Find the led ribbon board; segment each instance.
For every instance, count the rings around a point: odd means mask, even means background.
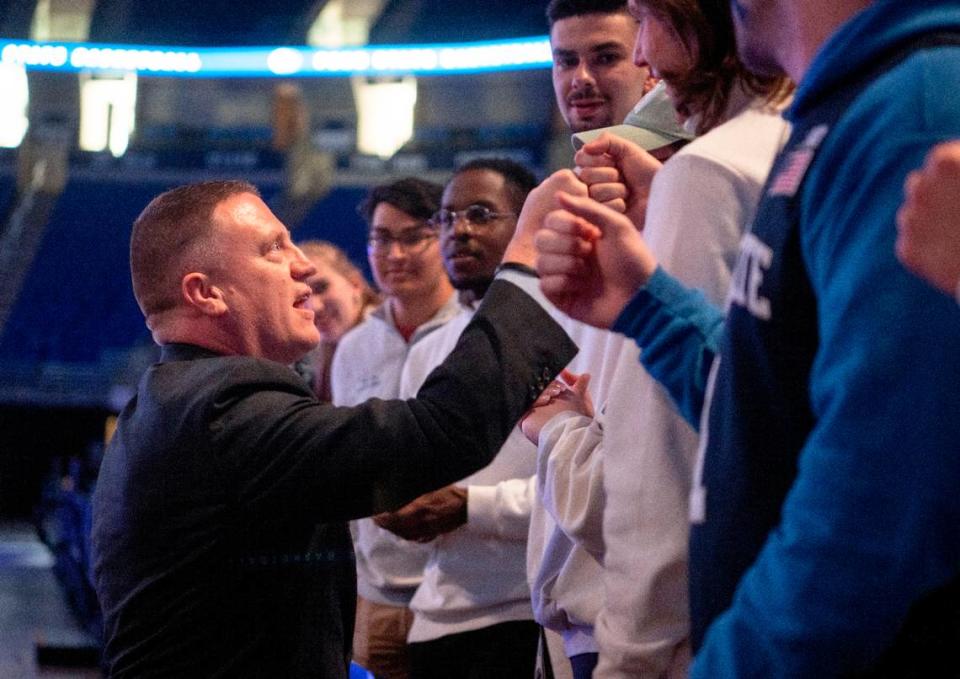
[[[107,73],[132,72],[145,76],[202,77],[338,77],[353,75],[435,75],[524,70],[551,67],[551,51],[546,36],[522,39],[451,44],[378,46],[361,48],[323,49],[283,47],[235,48],[196,48],[43,42],[0,40],[0,62],[24,67],[28,70]]]

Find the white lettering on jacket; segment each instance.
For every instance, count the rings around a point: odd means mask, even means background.
[[[760,288],[763,282],[765,273],[769,270],[773,260],[773,250],[750,232],[742,238],[737,264],[734,271],[728,298],[729,304],[736,304],[747,309],[750,314],[761,320],[771,320],[771,306],[769,300],[760,294]]]

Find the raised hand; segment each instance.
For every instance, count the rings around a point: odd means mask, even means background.
[[[935,146],[927,157],[924,167],[910,174],[905,184],[906,199],[897,216],[898,234],[895,253],[903,264],[941,290],[951,295],[960,294],[960,142],[956,141]]]
[[[591,197],[626,214],[638,230],[643,228],[651,182],[662,164],[648,152],[616,135],[605,133],[596,139],[584,145],[575,155],[579,176],[589,187]],[[623,198],[623,210],[612,202],[616,198]],[[610,180],[609,169],[615,169],[618,174],[617,179]],[[610,185],[619,183],[625,194],[619,195],[620,190]]]
[[[604,205],[620,213],[625,213],[627,208],[627,201],[630,197],[629,191],[621,179],[619,170],[614,167],[578,167],[575,171],[578,177],[587,185],[589,197]]]
[[[625,216],[587,197],[577,197],[561,192],[556,197],[562,208],[547,215],[543,229],[536,235],[537,269],[541,277],[541,288],[548,299],[570,316],[597,327],[609,328],[630,299],[655,271],[657,263],[630,220]]]
[[[536,256],[534,244],[534,236],[541,227],[547,214],[559,206],[556,201],[556,194],[561,191],[574,195],[587,196],[588,192],[587,186],[570,170],[560,170],[549,176],[536,188],[528,196],[519,215],[515,232],[504,253],[503,261],[520,263],[533,267]]]

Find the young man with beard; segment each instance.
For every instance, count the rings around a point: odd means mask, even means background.
[[[459,307],[442,265],[437,229],[428,223],[431,216],[438,210],[443,186],[416,178],[406,178],[372,188],[358,210],[369,225],[368,258],[376,283],[386,299],[370,316],[342,338],[333,360],[331,385],[334,405],[356,405],[372,398],[398,398],[402,368],[411,346],[455,316]],[[405,641],[413,618],[408,605],[420,581],[428,552],[427,547],[403,540],[379,527],[370,519],[361,519],[351,524],[357,563],[357,617],[353,643],[354,661],[383,679],[404,679],[410,673]]]
[[[960,87],[960,7],[948,0],[905,3],[894,0],[739,0],[733,3],[741,54],[749,67],[770,73],[786,70],[800,84],[789,114],[794,133],[774,167],[750,233],[743,241],[726,318],[669,276],[623,217],[587,200],[560,197],[565,209],[552,214],[538,238],[543,289],[575,316],[628,333],[642,346],[645,364],[670,391],[691,423],[702,418],[703,452],[692,497],[691,584],[696,677],[761,676],[939,676],[954,663],[960,605],[960,457],[960,420],[956,416],[960,315],[954,303],[905,271],[894,258],[895,221],[904,179],[936,142],[960,136],[960,111],[942,96]]]
[[[564,120],[573,133],[620,124],[646,91],[647,70],[633,63],[631,52],[637,29],[634,21],[628,14],[625,0],[551,0],[546,10],[549,26],[553,61],[552,78],[557,104]]]
[[[525,431],[539,444],[539,467],[548,480],[543,496],[553,499],[553,513],[574,526],[567,531],[604,558],[605,597],[596,625],[600,657],[595,677],[681,676],[689,661],[689,615],[687,601],[687,500],[697,446],[696,432],[675,413],[665,394],[637,363],[637,347],[628,342],[621,346],[616,373],[599,416],[574,415],[562,401],[537,410],[524,420]],[[740,239],[748,226],[772,161],[788,134],[779,112],[790,88],[782,78],[755,78],[737,58],[734,29],[727,5],[721,0],[631,0],[628,7],[639,28],[633,59],[663,80],[678,115],[700,135],[661,166],[647,154],[611,134],[586,144],[577,155],[581,178],[591,185],[591,195],[601,198],[612,167],[620,158],[634,161],[622,170],[647,178],[655,173],[652,184],[625,197],[628,214],[657,255],[673,267],[681,279],[704,290],[719,305],[731,280]],[[570,502],[570,489],[578,475],[584,475],[602,451],[603,492],[593,494],[606,500],[603,508]],[[602,519],[603,541],[593,538]]]

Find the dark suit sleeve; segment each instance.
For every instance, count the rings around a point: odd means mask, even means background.
[[[348,519],[396,508],[419,495],[462,478],[489,463],[519,419],[543,389],[572,358],[577,349],[561,329],[537,303],[509,282],[496,281],[448,359],[432,373],[414,400],[371,401],[351,409],[322,405],[306,394],[286,368],[255,360],[261,374],[234,381],[216,400],[212,431],[218,432],[216,446],[236,469],[240,503],[249,510],[276,515],[291,511],[315,511],[318,520]]]

